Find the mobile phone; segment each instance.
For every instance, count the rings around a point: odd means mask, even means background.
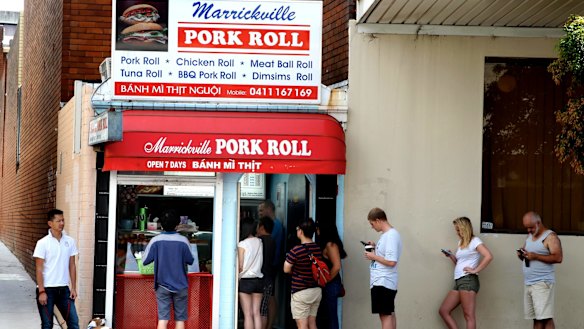
[[[449,251],[445,249],[441,249],[441,252],[448,256],[452,255],[452,252]]]
[[[522,249],[520,248],[516,250],[518,252],[522,254],[526,252]]]
[[[360,242],[363,246],[367,246],[369,244],[363,241],[360,241]]]

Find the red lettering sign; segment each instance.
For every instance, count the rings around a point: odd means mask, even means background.
[[[328,115],[316,114],[248,113],[165,111],[125,111],[124,116],[124,141],[107,144],[105,148],[105,161],[104,170],[153,171],[202,171],[225,172],[292,173],[343,174],[345,169],[345,151],[344,134],[338,122]]]
[[[226,49],[230,48],[237,49],[241,51],[248,49],[295,50],[310,50],[310,31],[306,30],[263,29],[259,29],[239,28],[235,29],[229,28],[214,28],[206,27],[178,27],[178,47],[189,48],[217,48]]]

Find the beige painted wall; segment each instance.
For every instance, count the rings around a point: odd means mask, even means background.
[[[444,328],[437,312],[442,300],[453,284],[453,266],[440,252],[440,248],[455,248],[457,239],[451,223],[454,218],[462,215],[470,217],[477,234],[480,227],[483,81],[485,57],[553,57],[556,40],[527,38],[451,37],[380,35],[357,34],[353,23],[350,34],[349,111],[346,135],[347,147],[347,171],[345,185],[345,215],[344,240],[349,256],[343,264],[348,297],[343,298],[343,328],[379,328],[379,319],[370,313],[368,263],[363,257],[359,240],[377,240],[379,235],[369,227],[366,216],[371,207],[378,206],[387,211],[391,221],[402,235],[403,251],[399,267],[400,278],[397,299],[397,319],[399,328]],[[523,319],[523,287],[521,265],[513,251],[522,245],[525,235],[489,234],[480,236],[494,255],[494,261],[480,276],[482,288],[478,296],[477,316],[479,328],[531,328],[531,322]],[[583,237],[562,236],[565,262],[557,267],[556,324],[557,328],[583,328],[584,290],[580,278],[584,276],[584,263],[576,251],[584,244]],[[461,313],[458,309],[459,325],[464,328]]]
[[[78,297],[76,304],[81,327],[87,324],[91,318],[93,309],[93,286],[95,229],[96,154],[92,147],[88,145],[88,123],[94,116],[90,106],[90,99],[93,89],[85,83],[83,88],[82,113],[81,152],[75,155],[73,146],[74,133],[75,96],[59,111],[58,153],[56,204],[57,208],[63,210],[66,221],[66,232],[76,240],[79,253],[77,260],[77,287]]]

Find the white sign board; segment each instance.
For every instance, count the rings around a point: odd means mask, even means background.
[[[163,191],[163,195],[168,196],[203,197],[214,197],[214,186],[203,185],[189,186],[175,186],[165,185]]]
[[[109,141],[108,140],[108,120],[107,116],[101,116],[91,120],[89,126],[89,145],[93,145]]]
[[[248,102],[320,104],[320,96],[322,44],[322,1],[270,1],[212,0],[200,1],[188,0],[144,1],[140,4],[130,0],[114,0],[112,39],[112,79],[114,87],[114,99],[136,99],[223,102]]]
[[[265,199],[265,174],[261,173],[260,174],[254,173],[245,173],[240,180],[240,195],[242,199]]]

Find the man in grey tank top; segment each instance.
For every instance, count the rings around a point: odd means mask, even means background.
[[[555,276],[554,263],[561,263],[563,257],[561,243],[556,233],[546,228],[543,224],[540,215],[532,211],[530,211],[523,216],[523,224],[529,234],[522,248],[517,251],[518,258],[523,261],[524,286],[524,305],[525,319],[533,320],[533,329],[554,329],[555,325],[553,320],[554,308],[554,296]]]

